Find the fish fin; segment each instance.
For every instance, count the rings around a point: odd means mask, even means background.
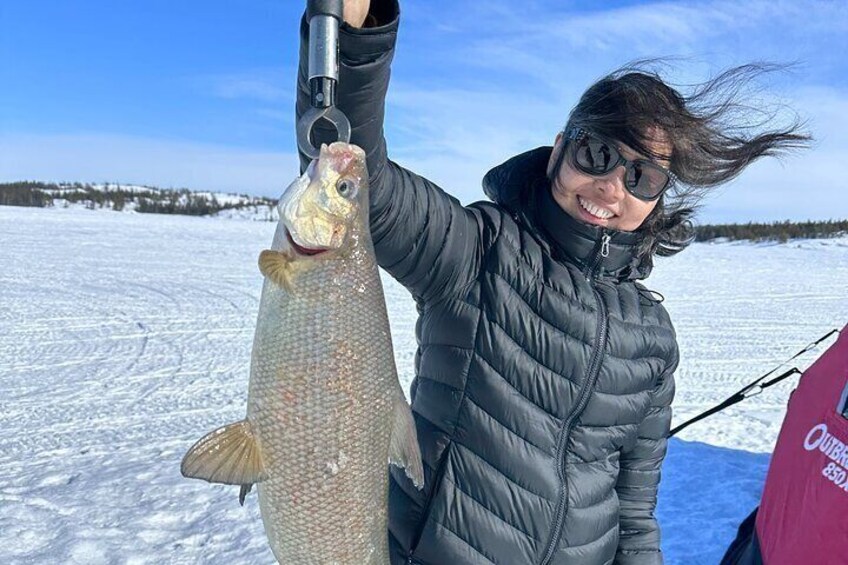
[[[267,478],[259,447],[249,421],[245,419],[219,428],[203,437],[191,447],[182,460],[181,472],[184,477],[201,479],[214,483],[245,485],[261,482]]]
[[[260,254],[258,262],[260,271],[263,275],[279,286],[291,293],[292,262],[290,258],[285,254],[278,251],[267,250],[263,250]]]
[[[242,507],[246,497],[248,493],[252,490],[253,484],[251,483],[249,484],[245,484],[241,485],[239,495],[239,502]]]
[[[394,425],[390,445],[389,462],[405,470],[406,475],[412,480],[414,486],[423,490],[424,482],[423,464],[414,421],[411,409],[405,398],[402,390],[398,383],[394,409]]]

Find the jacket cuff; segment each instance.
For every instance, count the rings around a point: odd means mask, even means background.
[[[339,50],[340,64],[353,67],[374,62],[383,55],[392,51],[395,45],[399,23],[399,6],[397,0],[373,0],[369,15],[369,19],[373,16],[380,25],[372,27],[355,28],[346,23],[341,24],[339,30]],[[308,44],[309,30],[305,12],[301,19],[301,40],[304,44]]]
[[[382,27],[397,21],[399,14],[399,7],[398,0],[372,0],[370,6],[368,17],[366,23],[369,28]]]

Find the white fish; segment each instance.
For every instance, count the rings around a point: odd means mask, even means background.
[[[256,482],[263,523],[273,552],[279,562],[289,564],[387,565],[389,561],[387,540],[388,462],[404,467],[416,486],[423,487],[423,469],[413,418],[397,378],[383,293],[369,229],[367,173],[362,149],[341,142],[322,146],[319,159],[286,190],[279,204],[280,218],[271,249],[262,252],[258,262],[265,277],[253,347],[246,419],[208,433],[189,450],[182,463],[182,475],[219,483],[241,485],[240,502]]]

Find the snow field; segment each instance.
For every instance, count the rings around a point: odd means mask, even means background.
[[[236,488],[182,479],[178,465],[187,448],[206,431],[244,416],[251,344],[261,282],[255,259],[271,240],[274,224],[178,216],[122,214],[76,209],[37,209],[0,207],[0,450],[0,563],[144,564],[151,563],[272,563],[254,495],[240,508]],[[682,359],[677,376],[675,424],[708,408],[834,327],[848,323],[848,238],[785,244],[698,244],[677,257],[660,260],[647,286],[664,294],[681,342]],[[668,563],[717,563],[740,521],[755,505],[793,379],[685,431],[670,444],[658,510]],[[384,276],[399,373],[406,389],[413,376],[415,306],[404,289]],[[801,369],[816,358],[815,352],[802,358]]]

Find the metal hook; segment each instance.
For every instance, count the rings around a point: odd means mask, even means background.
[[[343,20],[343,0],[308,0],[307,8],[309,27],[308,77],[309,81],[311,108],[304,113],[298,122],[296,128],[298,149],[312,160],[318,158],[320,150],[312,145],[311,136],[315,123],[322,119],[330,123],[337,131],[339,141],[349,143],[351,134],[351,125],[346,116],[335,107],[337,86],[339,77],[338,60],[338,47],[339,27]]]
[[[351,135],[351,126],[347,117],[336,106],[331,106],[324,108],[318,108],[312,107],[303,114],[297,125],[297,135],[298,147],[300,151],[311,159],[317,159],[321,151],[313,145],[311,139],[312,130],[316,122],[323,118],[335,127],[338,134],[337,140],[342,142],[349,143]]]

